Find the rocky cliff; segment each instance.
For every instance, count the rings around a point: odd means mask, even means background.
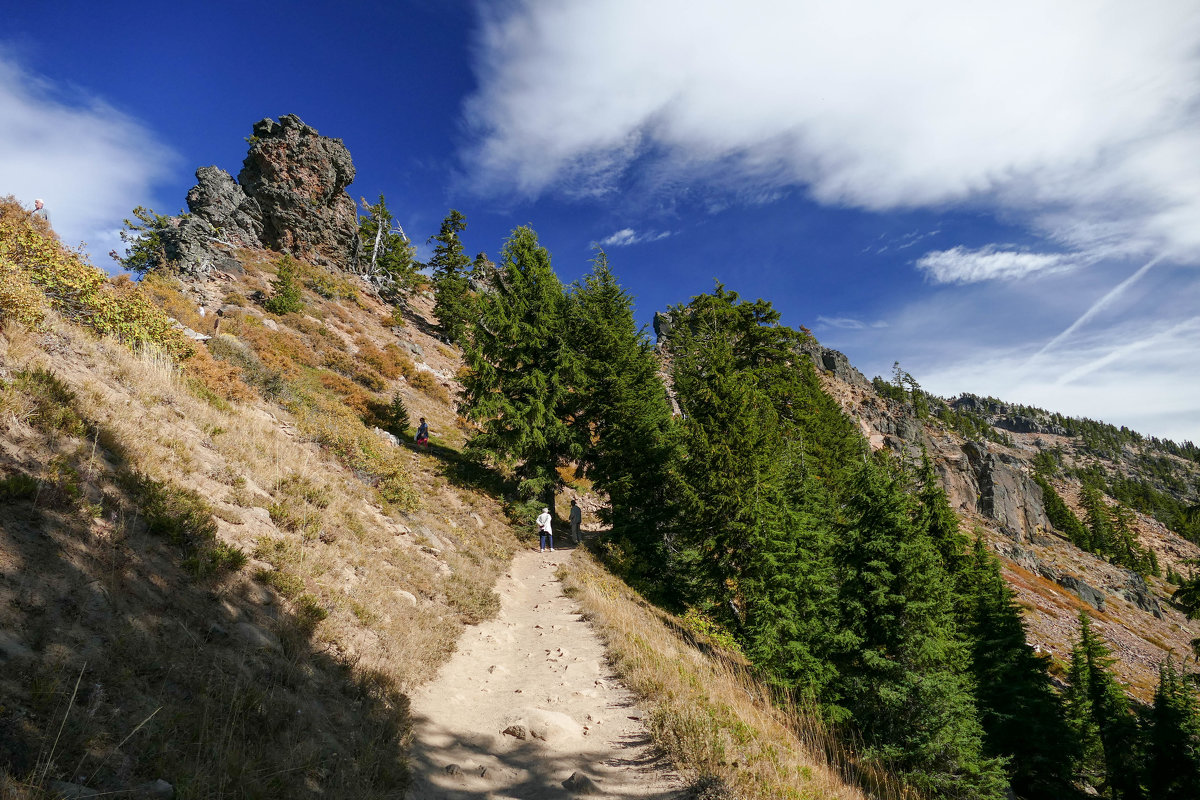
[[[313,262],[355,271],[361,251],[355,203],[346,191],[356,174],[350,154],[341,140],[322,136],[295,115],[284,115],[277,121],[264,119],[254,125],[249,150],[237,179],[216,166],[202,167],[196,171],[197,184],[187,194],[189,214],[171,219],[171,226],[161,233],[166,260],[175,263],[183,274],[203,278],[213,271],[236,272],[240,266],[234,252],[237,248],[265,248]]]

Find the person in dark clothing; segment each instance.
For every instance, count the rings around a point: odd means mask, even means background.
[[[576,544],[581,544],[580,532],[581,516],[581,509],[577,503],[577,500],[573,498],[571,502],[571,506],[569,514],[569,522],[573,539]]]

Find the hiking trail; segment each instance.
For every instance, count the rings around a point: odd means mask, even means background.
[[[456,653],[433,680],[412,693],[411,800],[556,800],[583,796],[669,800],[683,793],[686,783],[652,745],[641,710],[611,672],[601,640],[564,592],[556,574],[557,566],[572,557],[570,551],[540,552],[519,551],[495,588],[502,602],[498,617],[465,630]]]

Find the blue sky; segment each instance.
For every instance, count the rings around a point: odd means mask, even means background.
[[[199,166],[215,164],[237,175],[253,122],[290,113],[348,145],[358,169],[351,196],[373,199],[382,191],[409,236],[423,244],[452,206],[467,216],[466,247],[495,256],[513,226],[532,224],[568,283],[586,271],[593,243],[602,242],[619,277],[635,296],[640,319],[722,282],[746,296],[771,299],[791,326],[805,325],[869,375],[888,374],[896,359],[929,390],[948,397],[967,390],[1113,422],[1155,435],[1200,441],[1200,7],[1194,1],[1006,3],[602,1],[443,2],[97,4],[78,2],[8,4],[0,26],[0,190],[27,203],[44,196],[63,240],[86,243],[95,263],[106,266],[121,221],[136,204],[177,212]]]

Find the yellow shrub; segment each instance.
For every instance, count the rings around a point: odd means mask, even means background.
[[[51,235],[36,227],[18,203],[10,197],[0,200],[0,307],[4,315],[32,326],[40,325],[51,307],[68,320],[89,328],[100,335],[111,335],[130,345],[145,342],[159,347],[175,358],[185,357],[193,350],[193,343],[175,330],[167,315],[149,301],[138,286],[127,281],[115,286],[103,272],[89,264],[78,254],[66,248]]]

